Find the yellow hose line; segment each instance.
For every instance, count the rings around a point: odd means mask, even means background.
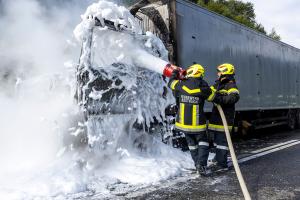
[[[239,166],[234,150],[231,138],[229,131],[228,126],[223,110],[220,105],[217,105],[216,103],[216,105],[221,117],[225,130],[226,137],[230,153],[235,171],[241,188],[244,196],[245,200],[251,200],[250,194],[249,193],[245,182],[241,172]]]

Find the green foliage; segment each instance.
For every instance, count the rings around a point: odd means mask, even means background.
[[[268,36],[276,40],[281,40],[281,38],[279,34],[277,34],[274,28],[272,28],[271,33],[268,34]]]
[[[274,28],[272,30],[270,34],[267,34],[262,24],[256,22],[255,17],[255,13],[253,4],[249,2],[243,2],[239,0],[193,0],[191,1],[195,2],[201,6],[231,19],[240,23],[246,26],[258,31],[271,37],[276,40],[281,40],[280,35],[277,34]]]

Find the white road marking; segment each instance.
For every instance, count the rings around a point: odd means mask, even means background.
[[[250,152],[251,153],[255,154],[258,153],[268,150],[281,146],[286,145],[284,144],[288,144],[299,141],[300,140],[291,140],[286,142],[275,144],[277,145],[274,145],[264,148]]]
[[[241,163],[257,158],[271,153],[282,150],[295,145],[300,144],[300,141],[296,140],[295,142],[286,144],[287,145],[280,146],[276,148],[271,149],[257,154],[245,157],[238,160],[239,163]]]
[[[130,191],[125,195],[125,197],[130,198],[137,197],[147,193],[155,191],[159,189],[164,189],[173,187],[178,183],[186,182],[190,180],[199,178],[199,175],[196,173],[192,173],[192,169],[190,170],[186,169],[188,170],[183,170],[183,171],[187,172],[183,174],[183,176],[174,177],[173,179],[169,179],[163,184],[156,185],[144,187]],[[300,144],[300,140],[292,140],[285,142],[274,145],[261,149],[254,151],[250,152],[252,153],[256,152],[257,154],[245,157],[238,160],[239,163],[242,163],[271,153],[285,149],[295,145]],[[214,178],[210,181],[215,181],[219,179]],[[233,165],[230,161],[229,166]],[[214,153],[211,156],[211,152],[210,155],[211,157]]]

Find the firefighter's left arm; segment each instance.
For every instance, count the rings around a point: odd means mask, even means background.
[[[214,86],[210,86],[211,93],[210,94],[207,98],[206,100],[210,102],[214,102],[213,101],[216,95],[216,88],[215,90]]]

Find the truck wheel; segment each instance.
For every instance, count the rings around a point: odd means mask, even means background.
[[[297,122],[296,117],[297,119],[296,114],[297,113],[293,110],[289,110],[288,113],[287,118],[288,122],[287,120],[287,125],[289,129],[290,130],[294,130],[296,128]]]

